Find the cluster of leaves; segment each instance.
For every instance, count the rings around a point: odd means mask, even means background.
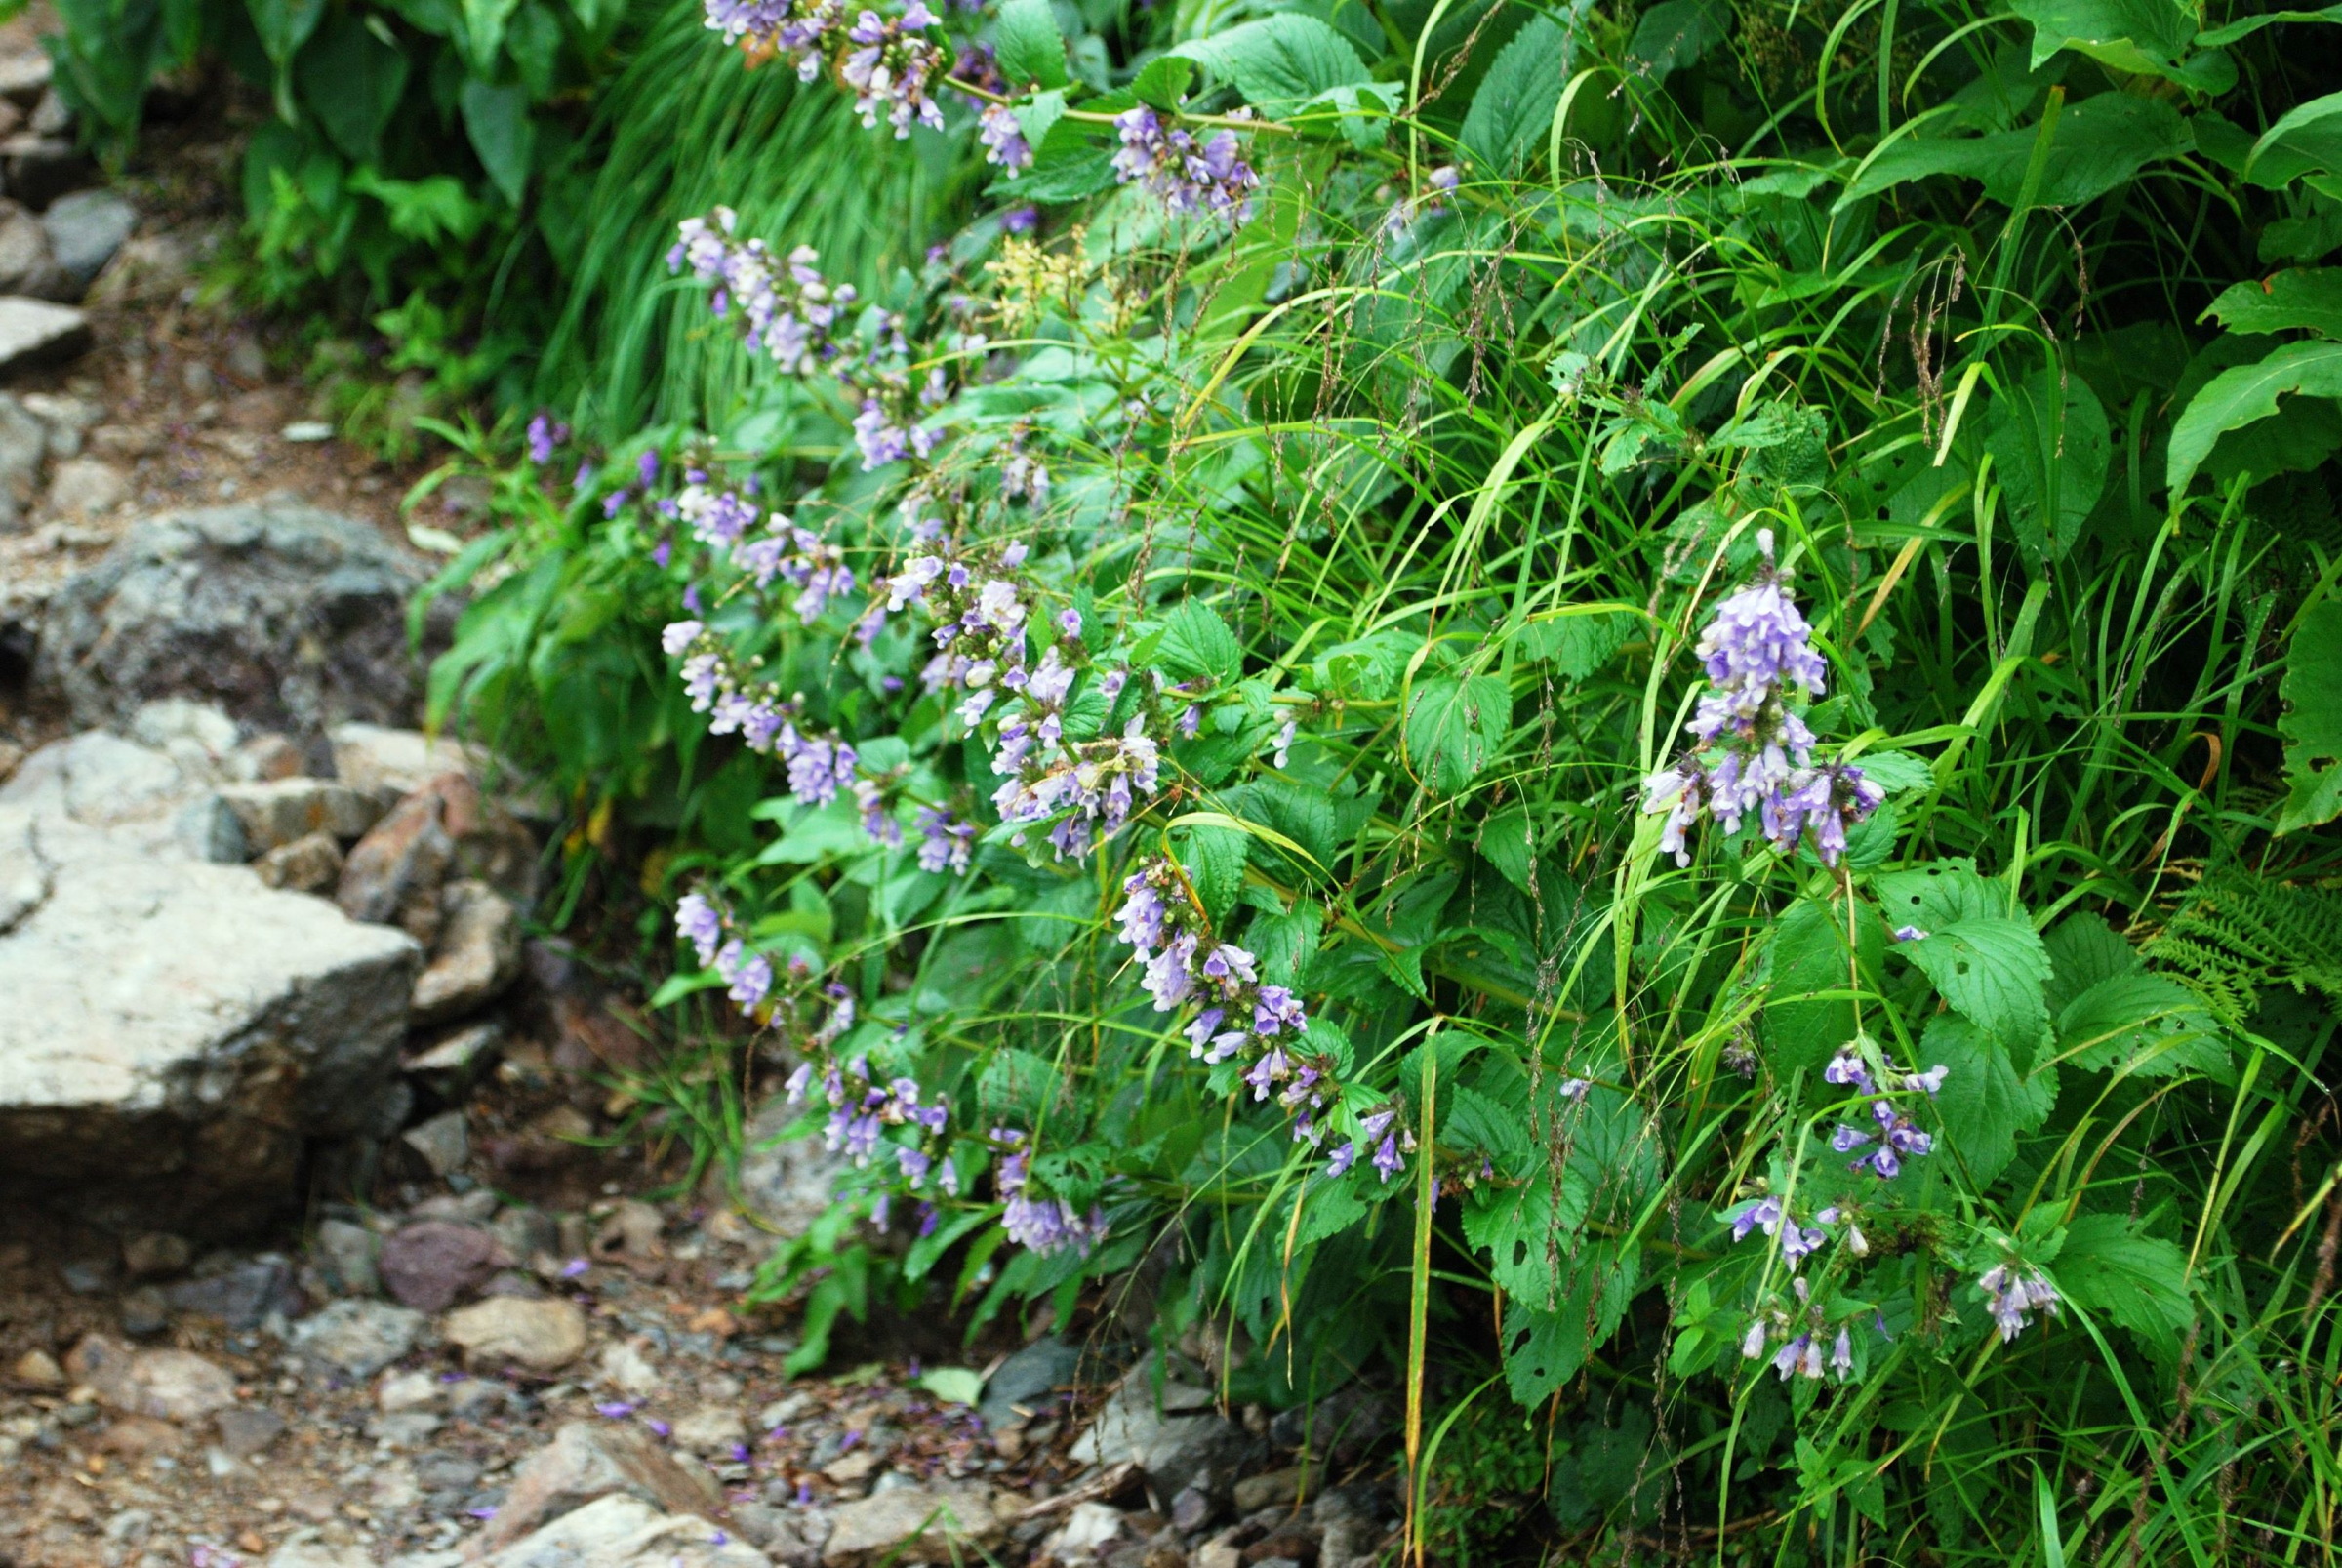
[[[851,1058],[949,1106],[959,1185],[940,1192],[878,1159],[845,1180],[855,1202],[766,1272],[827,1321],[888,1288],[935,1287],[988,1317],[1021,1301],[1146,1303],[1148,1330],[1210,1346],[1229,1395],[1285,1406],[1398,1365],[1480,1366],[1514,1401],[1471,1464],[1410,1440],[1422,1527],[1460,1498],[1540,1499],[1548,1529],[1673,1555],[1758,1538],[1779,1560],[2304,1560],[2331,1549],[2336,1139],[2322,1078],[2342,945],[2328,904],[2342,804],[2342,13],[2022,0],[2010,11],[1923,4],[1253,6],[1164,36],[1041,0],[1011,0],[984,28],[1031,156],[927,262],[863,302],[946,391],[919,417],[934,456],[871,465],[825,385],[768,377],[699,439],[650,431],[547,525],[488,540],[449,576],[481,589],[436,691],[444,710],[492,718],[538,692],[607,714],[611,649],[560,621],[563,581],[620,571],[784,701],[798,731],[850,742],[871,798],[817,799],[666,690],[650,739],[681,765],[612,755],[600,771],[687,813],[664,883],[719,897],[746,946],[859,1001],[842,1039],[758,999],[750,1067]],[[989,809],[1003,785],[996,717],[920,679],[939,644],[914,612],[868,631],[868,591],[931,549],[996,564],[1011,541],[1033,618],[1072,611],[1086,651],[1191,708],[1128,828],[1075,857]],[[1703,693],[1700,639],[1719,600],[1777,561],[1829,674],[1801,722],[1884,795],[1837,858],[1710,827],[1677,866],[1642,798]],[[1306,1121],[1248,1058],[1202,1061],[1116,927],[1134,872],[1303,1001],[1324,1096]],[[686,526],[682,470],[748,491],[852,568],[863,590],[803,611]],[[1117,118],[1144,104],[1168,124],[1237,130],[1260,182],[1247,213],[1177,212],[1116,170]],[[920,864],[899,833],[915,802],[981,828],[969,872]],[[1087,1246],[1016,1247],[998,1222],[1015,1194],[1098,1217]],[[658,1001],[694,1010],[730,978],[685,962]],[[1065,732],[1083,744],[1128,714],[1076,689]],[[992,1180],[1008,1147],[1031,1155],[1014,1195]]]

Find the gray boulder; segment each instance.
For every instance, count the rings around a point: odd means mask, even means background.
[[[76,298],[81,295],[129,238],[137,223],[137,212],[130,202],[111,190],[100,188],[69,193],[57,199],[40,218],[56,263]]]
[[[406,642],[405,606],[424,570],[366,524],[288,502],[167,513],[135,525],[103,559],[67,581],[50,601],[41,627],[33,680],[66,701],[77,724],[120,723],[150,698],[179,694],[212,701],[249,728],[284,730],[309,739],[322,750],[324,730],[346,719],[403,719],[416,705],[419,666]]]
[[[315,1143],[363,1137],[393,1086],[419,950],[401,932],[353,923],[325,902],[267,889],[249,868],[201,863],[179,842],[174,822],[209,789],[171,754],[95,732],[42,749],[0,787],[0,1194],[70,1203],[87,1220],[214,1236],[256,1226],[300,1198],[299,1171]]]

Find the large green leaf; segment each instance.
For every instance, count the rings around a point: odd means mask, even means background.
[[[1175,608],[1167,618],[1157,655],[1166,670],[1180,679],[1204,678],[1222,686],[1232,683],[1240,672],[1243,648],[1216,612],[1198,601],[1189,601]]]
[[[1927,933],[1965,919],[2006,916],[2011,906],[2007,890],[1979,875],[1969,861],[1954,857],[1874,876],[1870,884],[1889,926],[1898,930],[1913,926]]]
[[[263,50],[270,61],[282,70],[316,29],[324,12],[324,0],[246,0],[246,9]]]
[[[2290,790],[2280,814],[2278,831],[2285,832],[2329,822],[2342,814],[2342,601],[2328,599],[2308,610],[2292,635],[2281,693],[2286,707],[2277,723],[2284,744],[2284,769]]]
[[[2065,558],[2105,488],[2112,451],[2109,423],[2101,402],[2081,377],[2043,370],[1996,399],[1986,444],[2002,478],[2003,495],[2021,550],[2037,568]]]
[[[490,179],[510,203],[517,207],[524,197],[534,159],[535,127],[529,116],[527,92],[517,85],[498,87],[476,77],[464,81],[459,100],[467,136]]]
[[[2222,55],[2189,55],[2197,33],[2196,16],[2171,0],[2012,0],[2012,9],[2035,27],[2031,63],[2037,70],[2061,49],[2072,49],[2119,71],[2165,77],[2206,91],[2222,91],[2235,81],[2234,65]]]
[[[1800,1069],[1815,1077],[1832,1054],[1856,1034],[1859,1021],[1855,964],[1843,906],[1804,899],[1791,906],[1774,925],[1769,957],[1769,986],[1762,1020],[1768,1060],[1775,1074],[1784,1078]],[[1866,907],[1857,914],[1851,935],[1863,940],[1862,972],[1875,976],[1882,945],[1879,919]]]
[[[2303,329],[2330,339],[2342,339],[2342,268],[2289,268],[2263,279],[2241,281],[2225,290],[2204,313],[2205,318],[2218,320],[2230,333],[2261,334]]]
[[[2080,993],[2059,1010],[2056,1025],[2062,1059],[2083,1071],[2112,1067],[2140,1076],[2166,1076],[2186,1070],[2217,1072],[2226,1065],[2228,1053],[2218,1025],[2193,991],[2162,976],[2139,972],[2105,978]]]
[[[1574,33],[1548,16],[1533,17],[1500,51],[1474,93],[1460,133],[1463,144],[1482,167],[1493,173],[1506,174],[1546,145],[1555,109],[1570,71],[1575,52]]]
[[[2039,934],[2024,920],[1997,917],[1958,920],[1900,948],[1920,966],[1946,1003],[1983,1029],[2007,1051],[2019,1071],[2029,1067],[2048,1022],[2042,987],[2052,972],[2051,961]]]
[[[2068,1226],[2054,1264],[2056,1283],[2068,1299],[2136,1333],[2164,1361],[2176,1357],[2180,1335],[2194,1315],[2185,1282],[2187,1258],[2173,1242],[2139,1234],[2124,1216],[2095,1213],[2079,1217]]]
[[[403,93],[410,67],[403,52],[375,34],[353,11],[337,15],[296,60],[295,79],[302,101],[340,151],[356,164],[379,165],[382,160],[382,135]]]
[[[1516,1299],[1508,1305],[1502,1344],[1507,1383],[1516,1403],[1537,1408],[1577,1373],[1592,1349],[1598,1348],[1616,1330],[1635,1292],[1639,1273],[1637,1255],[1609,1240],[1590,1243],[1561,1263],[1561,1292],[1550,1310]]]
[[[2342,342],[2305,342],[2283,345],[2256,364],[2233,367],[2210,380],[2185,406],[2174,424],[2168,452],[2167,484],[2175,503],[2182,495],[2221,435],[2278,414],[2280,397],[2300,395],[2342,399]]]
[[[1640,73],[1658,81],[1696,62],[1728,35],[1732,21],[1731,10],[1720,0],[1663,0],[1642,12],[1628,50],[1629,63]]]
[[[465,61],[475,75],[483,77],[492,72],[503,45],[505,27],[521,0],[460,0],[464,24],[457,35]]]
[[[1444,794],[1463,791],[1500,751],[1511,731],[1511,687],[1499,676],[1481,675],[1464,678],[1438,677],[1417,683],[1412,692],[1403,730],[1409,761],[1424,782]]]
[[[2030,1074],[2020,1075],[2007,1050],[1964,1019],[1940,1014],[1928,1023],[1919,1046],[1918,1060],[1923,1067],[1943,1066],[1948,1070],[1934,1103],[1949,1146],[1980,1186],[1998,1177],[2015,1157],[2017,1134],[2039,1127],[2054,1107],[2057,1091],[2056,1068],[2046,1064],[2038,1065]]]
[[[1000,9],[995,27],[996,60],[1002,74],[1014,89],[1035,84],[1044,89],[1059,89],[1069,84],[1065,42],[1049,0],[1007,0]]]
[[[1197,61],[1235,86],[1245,99],[1265,114],[1279,118],[1334,88],[1367,84],[1372,78],[1352,44],[1326,22],[1299,12],[1280,12],[1207,38],[1181,45],[1175,53]]]
[[[2245,173],[2256,182],[2275,189],[2302,177],[2342,173],[2342,92],[2335,92],[2297,106],[2283,116],[2257,140],[2249,154]],[[2326,182],[2326,194],[2342,198],[2342,190]]]
[[[2131,181],[2148,164],[2186,154],[2194,145],[2188,125],[2167,102],[2120,93],[2106,93],[2066,107],[2060,115],[2034,198],[2039,207],[2072,207],[2087,202]],[[1989,199],[2012,206],[2020,197],[2039,135],[2038,126],[1972,138],[1909,137],[1888,145],[1863,168],[1840,199],[1839,206],[1913,181],[1950,173],[1980,181]]]

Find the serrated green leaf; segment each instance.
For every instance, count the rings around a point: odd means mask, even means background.
[[[2162,976],[2139,972],[2101,979],[2060,1008],[2056,1023],[2061,1057],[2080,1071],[2116,1068],[2138,1076],[2166,1076],[2189,1070],[2217,1072],[2227,1065],[2228,1051],[2219,1025],[2193,991]]]
[[[1910,753],[1891,751],[1863,752],[1855,761],[1866,779],[1886,792],[1890,798],[1910,791],[1931,787],[1934,782],[1932,768],[1926,760]]]
[[[2029,1067],[2049,1022],[2042,988],[2052,973],[2052,963],[2039,934],[2025,921],[2007,918],[1968,918],[1943,926],[1923,939],[1898,945],[1924,971],[1944,1000],[2005,1047],[2019,1071]]]
[[[1182,56],[1164,55],[1156,58],[1140,70],[1130,83],[1129,90],[1140,101],[1165,111],[1175,110],[1184,99],[1194,76],[1194,63]]]
[[[2044,1063],[2021,1077],[2007,1051],[1964,1019],[1939,1015],[1930,1021],[1919,1045],[1918,1061],[1923,1070],[1939,1065],[1949,1069],[1933,1104],[1948,1145],[1980,1186],[1998,1177],[2014,1158],[2017,1134],[2039,1127],[2053,1109],[2057,1092],[2056,1069]]]
[[[2342,600],[2327,599],[2305,613],[2291,639],[2281,693],[2286,708],[2277,723],[2284,744],[2284,767],[2289,791],[2279,816],[2278,832],[2284,833],[2329,822],[2342,815]]]
[[[1575,62],[1575,30],[1543,14],[1533,17],[1499,52],[1474,93],[1461,128],[1461,142],[1484,171],[1497,175],[1510,174],[1547,145],[1555,110]]]
[[[2033,201],[2039,207],[2071,207],[2084,204],[2132,180],[2147,164],[2184,155],[2194,144],[2188,124],[2167,102],[2108,92],[2066,107],[2061,113]],[[1890,143],[1866,164],[1837,204],[1839,209],[1901,184],[1949,173],[1980,181],[1988,198],[2008,207],[2020,198],[2039,136],[2038,126],[1971,138],[1914,136]]]
[[[1627,53],[1630,65],[1656,82],[1694,63],[1729,35],[1732,20],[1730,8],[1719,0],[1664,0],[1642,12]]]
[[[2045,935],[2044,943],[2053,963],[2053,974],[2044,991],[2045,1001],[2053,1015],[2061,1013],[2070,1002],[2100,982],[2141,971],[2142,965],[2136,950],[2098,914],[2084,912],[2067,917]]]
[[[1566,606],[1560,613],[1531,619],[1521,629],[1516,642],[1525,657],[1552,661],[1557,673],[1571,681],[1582,681],[1602,669],[1642,625],[1642,618],[1635,611],[1595,606]]]
[[[2184,495],[2188,485],[2221,435],[2277,415],[2280,397],[2302,395],[2342,399],[2342,342],[2305,342],[2283,345],[2256,364],[2234,366],[2208,381],[2186,405],[2173,425],[2167,461],[2167,485],[2174,503]]]
[[[1872,879],[1871,888],[1890,928],[1915,927],[1926,933],[1964,919],[2005,916],[2010,911],[2006,890],[1981,877],[1966,859],[1951,858],[1897,871],[1881,873]]]
[[[1801,1069],[1814,1077],[1833,1053],[1858,1032],[1860,1008],[1854,995],[1855,966],[1843,909],[1808,899],[1792,905],[1775,923],[1768,958],[1768,987],[1761,1017],[1769,1065],[1783,1079]],[[1864,944],[1862,971],[1874,975],[1882,944],[1878,919],[1866,910],[1854,921],[1854,931]]]
[[[2302,329],[2329,339],[2342,339],[2342,268],[2289,268],[2265,278],[2238,282],[2222,293],[2201,318],[2216,320],[2230,332],[2254,335]]]
[[[1502,677],[1482,675],[1463,678],[1438,677],[1416,684],[1408,704],[1404,731],[1408,760],[1425,783],[1443,794],[1461,793],[1500,752],[1511,732],[1512,693]]]
[[[994,26],[995,59],[1004,78],[1016,89],[1030,84],[1046,89],[1062,89],[1069,84],[1065,41],[1049,0],[1004,0]]]
[[[1248,101],[1270,117],[1282,117],[1334,87],[1367,84],[1372,78],[1353,46],[1326,22],[1298,12],[1283,12],[1243,23],[1224,33],[1180,45],[1174,53],[1198,62],[1234,85]]]
[[[1206,826],[1185,828],[1178,844],[1179,859],[1208,915],[1217,925],[1233,908],[1237,892],[1241,888],[1250,836],[1239,829]]]
[[[1550,1307],[1515,1299],[1508,1305],[1503,1339],[1504,1365],[1509,1387],[1516,1403],[1534,1409],[1576,1375],[1590,1353],[1607,1342],[1622,1320],[1639,1280],[1638,1255],[1609,1241],[1591,1243],[1561,1265],[1562,1289]]]
[[[2180,1334],[2195,1317],[2185,1282],[2187,1258],[2174,1243],[2137,1233],[2125,1216],[2090,1213],[2069,1223],[2053,1267],[2056,1285],[2068,1299],[2136,1333],[2164,1361],[2176,1358]]]
[[[1203,677],[1220,686],[1232,685],[1241,672],[1242,647],[1222,619],[1206,605],[1191,600],[1175,608],[1166,619],[1157,656],[1168,672],[1182,679]]]

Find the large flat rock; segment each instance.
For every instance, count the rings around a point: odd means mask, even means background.
[[[190,805],[208,799],[209,785],[173,755],[104,734],[86,734],[36,752],[0,792],[0,1186],[36,1198],[69,1201],[83,1214],[211,1234],[252,1226],[300,1197],[301,1163],[313,1142],[365,1135],[390,1091],[420,952],[404,932],[352,922],[326,901],[269,889],[246,866],[204,864],[173,830]]]

